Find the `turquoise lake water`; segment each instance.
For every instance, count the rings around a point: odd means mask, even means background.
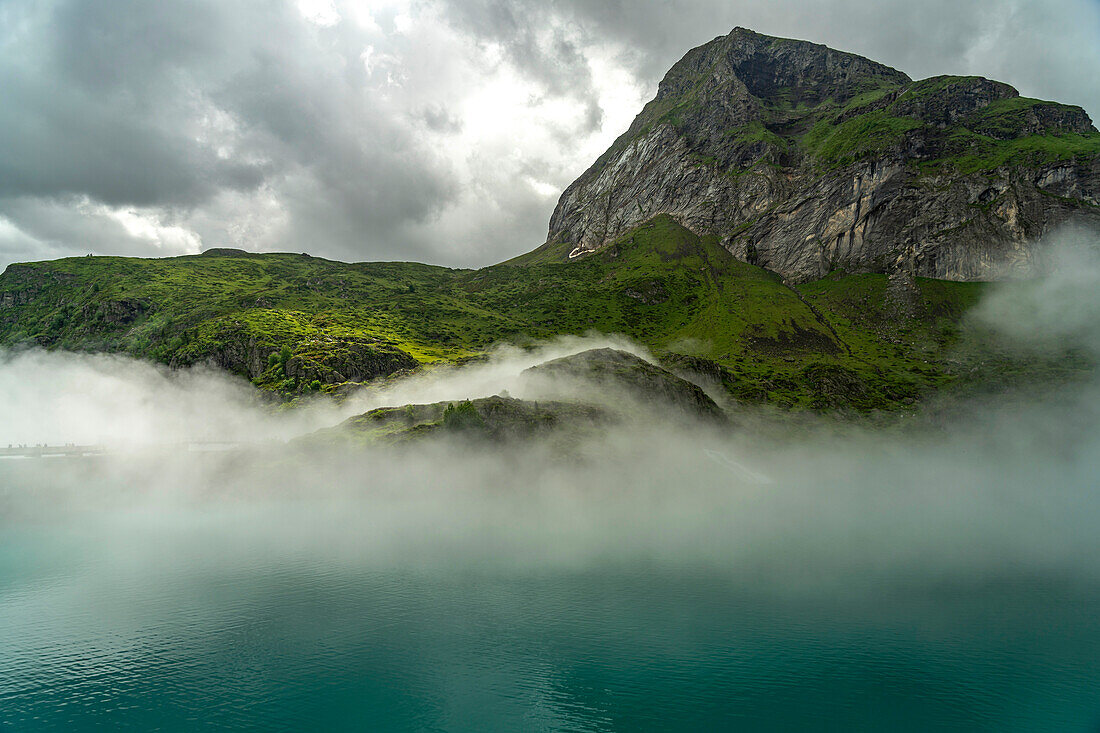
[[[140,513],[106,521],[85,515],[7,524],[0,540],[0,731],[160,730],[577,731],[718,730],[781,731],[1096,731],[1100,722],[1100,585],[1054,572],[1004,570],[997,575],[933,577],[915,574],[783,588],[767,584],[766,571],[741,572],[700,563],[611,559],[564,566],[500,565],[459,557],[373,560],[369,552],[334,551],[266,538],[223,539],[229,526],[273,524],[272,514],[244,508],[226,518],[204,511],[154,526]]]

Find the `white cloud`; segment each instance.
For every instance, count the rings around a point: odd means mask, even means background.
[[[102,217],[118,223],[130,238],[147,244],[161,256],[170,256],[199,253],[202,248],[202,240],[196,233],[179,225],[167,225],[163,223],[161,213],[152,209],[141,210],[130,208],[115,208],[93,203],[86,199],[77,205],[77,210],[86,216],[93,217]]]
[[[303,18],[316,25],[328,27],[340,22],[341,17],[332,0],[298,0],[297,7]]]

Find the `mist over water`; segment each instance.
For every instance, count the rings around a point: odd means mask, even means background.
[[[1100,491],[1100,382],[973,400],[882,428],[830,420],[778,421],[745,409],[730,428],[651,418],[612,424],[566,453],[548,444],[436,441],[358,450],[314,451],[285,442],[374,407],[480,397],[506,390],[514,396],[543,400],[556,386],[522,379],[522,369],[554,357],[606,344],[647,354],[617,338],[564,339],[536,350],[502,349],[485,362],[367,388],[339,405],[322,398],[294,410],[263,403],[245,383],[207,369],[173,372],[120,357],[25,351],[0,357],[0,443],[102,443],[110,452],[82,459],[0,459],[0,642],[0,730],[65,730],[96,726],[190,730],[202,725],[263,729],[630,730],[743,726],[752,730],[1093,730],[1100,721]],[[1026,289],[994,290],[973,317],[1026,349],[1073,347],[1099,354],[1100,262],[1076,234],[1053,250],[1047,273]],[[194,452],[188,440],[240,443],[231,451]]]

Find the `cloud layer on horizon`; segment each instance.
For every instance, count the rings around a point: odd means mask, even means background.
[[[1100,79],[1087,71],[1100,66],[1100,4],[1092,0],[979,0],[973,3],[834,0],[627,2],[620,0],[375,0],[359,3],[325,0],[215,2],[211,0],[10,0],[0,5],[0,142],[0,268],[11,262],[88,253],[157,256],[192,253],[214,246],[297,251],[344,260],[412,259],[457,266],[479,266],[537,247],[558,194],[629,124],[665,72],[685,51],[740,24],[773,35],[804,38],[862,54],[921,77],[942,73],[978,74],[1012,83],[1024,94],[1082,105],[1100,117]]]

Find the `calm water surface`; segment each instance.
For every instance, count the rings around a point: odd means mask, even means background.
[[[7,524],[0,539],[0,729],[13,731],[152,730],[558,730],[597,731],[681,730],[1096,731],[1100,722],[1100,586],[1056,573],[1006,572],[998,577],[904,577],[779,589],[762,577],[695,563],[596,561],[572,566],[496,565],[451,556],[412,563],[251,539],[226,540],[228,527],[269,522],[270,514],[243,510],[228,520],[183,516],[155,525],[139,514],[102,523],[85,517]]]

